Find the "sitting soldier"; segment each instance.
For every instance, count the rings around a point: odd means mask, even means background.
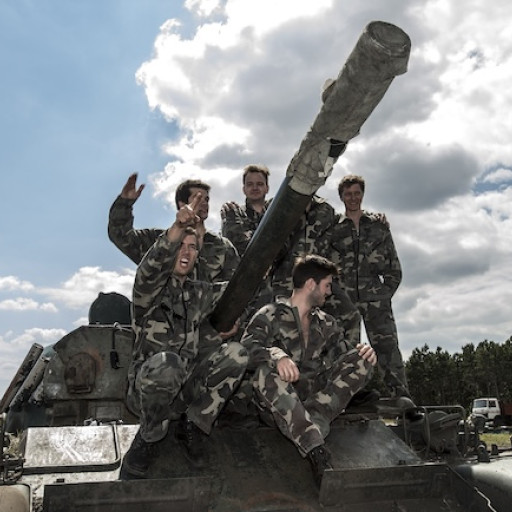
[[[325,445],[325,440],[329,433],[331,422],[344,411],[353,396],[366,384],[377,361],[373,348],[366,344],[359,344],[354,348],[344,339],[335,319],[320,309],[331,292],[332,279],[337,273],[337,267],[326,258],[316,255],[311,255],[298,259],[293,269],[293,291],[291,296],[265,306],[254,315],[240,340],[249,352],[249,369],[256,369],[253,383],[256,393],[256,400],[263,410],[270,411],[279,430],[294,443],[302,456],[307,457],[311,464],[316,483],[320,484],[324,470],[332,467],[329,452]]]

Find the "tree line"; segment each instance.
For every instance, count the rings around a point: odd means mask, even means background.
[[[472,343],[463,346],[460,353],[450,354],[439,346],[435,351],[430,349],[427,344],[420,348],[415,348],[405,364],[410,391],[415,402],[419,405],[450,405],[459,404],[465,407],[469,407],[473,399],[480,397],[495,397],[507,401],[512,401],[512,336],[502,344],[484,340],[476,346]]]

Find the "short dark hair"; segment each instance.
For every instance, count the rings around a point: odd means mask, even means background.
[[[264,176],[266,184],[268,185],[268,178],[270,174],[270,172],[267,166],[260,164],[250,164],[243,168],[243,184],[245,184],[245,180],[248,173],[260,173]]]
[[[189,179],[179,184],[176,190],[175,194],[175,198],[176,208],[179,209],[179,202],[187,204],[189,203],[190,195],[191,195],[190,188],[199,188],[209,192],[211,187],[206,183],[200,180]]]
[[[365,189],[365,181],[363,177],[356,175],[351,174],[343,177],[340,182],[338,186],[338,192],[340,199],[344,189],[356,184],[359,184],[362,192],[364,193]]]
[[[199,248],[199,236],[195,228],[191,227],[192,226],[188,226],[183,230],[182,239],[182,240],[187,236],[191,235],[195,237],[196,238],[196,242],[198,246],[198,250]]]
[[[300,289],[304,286],[306,281],[311,277],[318,284],[323,279],[330,275],[335,276],[339,273],[338,267],[331,261],[324,257],[314,254],[296,258],[292,273],[293,284],[294,288]]]

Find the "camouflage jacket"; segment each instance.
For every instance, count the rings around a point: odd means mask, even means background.
[[[246,248],[272,200],[266,200],[263,211],[260,213],[254,210],[246,199],[245,206],[237,205],[233,208],[221,207],[222,231],[222,235],[230,240],[237,250],[240,256],[245,252]]]
[[[164,351],[174,352],[189,360],[194,359],[199,350],[199,327],[214,308],[227,285],[227,282],[207,283],[186,278],[183,284],[171,274],[180,246],[180,242],[170,242],[166,236],[160,236],[143,258],[137,269],[133,291],[133,315],[132,326],[135,334],[134,361],[142,361],[156,353]]]
[[[315,372],[322,368],[330,368],[334,362],[351,347],[344,339],[335,319],[331,316],[318,308],[313,309],[312,313],[308,344],[305,343],[297,308],[291,306],[289,298],[284,298],[263,307],[253,316],[242,337],[241,342],[249,352],[249,369],[253,369],[265,362],[275,365],[279,359],[286,356],[290,357],[297,365],[300,371]]]
[[[330,259],[340,267],[341,273],[339,279],[351,299],[356,302],[361,301],[375,301],[391,299],[400,284],[402,276],[401,267],[389,227],[367,212],[363,212],[359,224],[359,234],[352,220],[344,215],[340,215],[337,222],[333,225],[330,237],[331,250]]]
[[[310,254],[316,254],[327,257],[329,252],[329,241],[328,234],[335,220],[335,212],[332,206],[324,199],[317,196],[313,196],[310,208],[300,219],[296,227],[274,263],[272,283],[275,296],[282,295],[290,296],[293,289],[292,272],[296,257]]]
[[[127,199],[118,196],[110,208],[108,228],[109,239],[126,255],[135,263],[139,264],[143,256],[165,230],[159,229],[134,229],[133,225],[134,219],[132,210],[135,200]],[[210,282],[229,281],[238,265],[240,259],[236,250],[229,240],[210,231],[206,231],[193,276],[198,280]]]

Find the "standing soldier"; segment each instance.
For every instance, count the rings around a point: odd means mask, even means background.
[[[347,175],[340,181],[338,189],[339,195],[345,206],[345,214],[340,216],[338,222],[333,226],[331,238],[332,259],[341,268],[341,273],[336,279],[346,290],[351,300],[357,307],[363,319],[368,339],[378,356],[379,366],[383,373],[384,382],[393,397],[409,397],[409,393],[402,356],[399,349],[396,325],[392,310],[391,300],[401,281],[402,275],[401,267],[389,227],[378,215],[371,214],[361,209],[366,184],[362,177],[354,175]]]
[[[337,272],[337,267],[327,259],[317,255],[310,255],[298,259],[293,270],[293,291],[291,296],[265,306],[256,313],[250,322],[242,338],[242,343],[249,351],[249,369],[255,369],[254,385],[257,400],[262,408],[270,411],[279,430],[295,444],[302,456],[307,457],[311,465],[316,483],[320,484],[324,470],[331,468],[330,454],[324,442],[330,431],[330,424],[344,410],[355,393],[365,385],[376,362],[376,356],[371,346],[359,344],[355,349],[345,341],[335,319],[320,309],[331,292],[332,279]]]
[[[268,179],[270,172],[266,166],[252,164],[245,167],[243,171],[243,192],[246,198],[244,207],[234,202],[228,202],[224,204],[221,209],[222,229],[222,234],[231,241],[241,257],[244,252],[266,211],[271,201],[266,199],[266,195],[269,190]]]
[[[170,419],[178,420],[175,433],[192,463],[199,467],[206,465],[206,454],[203,446],[205,434],[210,434],[213,424],[225,403],[241,380],[247,366],[247,352],[238,342],[224,343],[204,354],[200,352],[202,337],[199,327],[214,308],[228,283],[209,283],[189,279],[198,255],[198,238],[192,226],[199,221],[198,214],[202,200],[200,193],[194,196],[192,203],[181,207],[172,226],[161,234],[143,258],[137,270],[133,293],[133,328],[135,335],[133,356],[129,371],[128,403],[140,416],[140,427],[123,461],[123,475],[142,477],[146,475],[160,443],[167,436]]]

